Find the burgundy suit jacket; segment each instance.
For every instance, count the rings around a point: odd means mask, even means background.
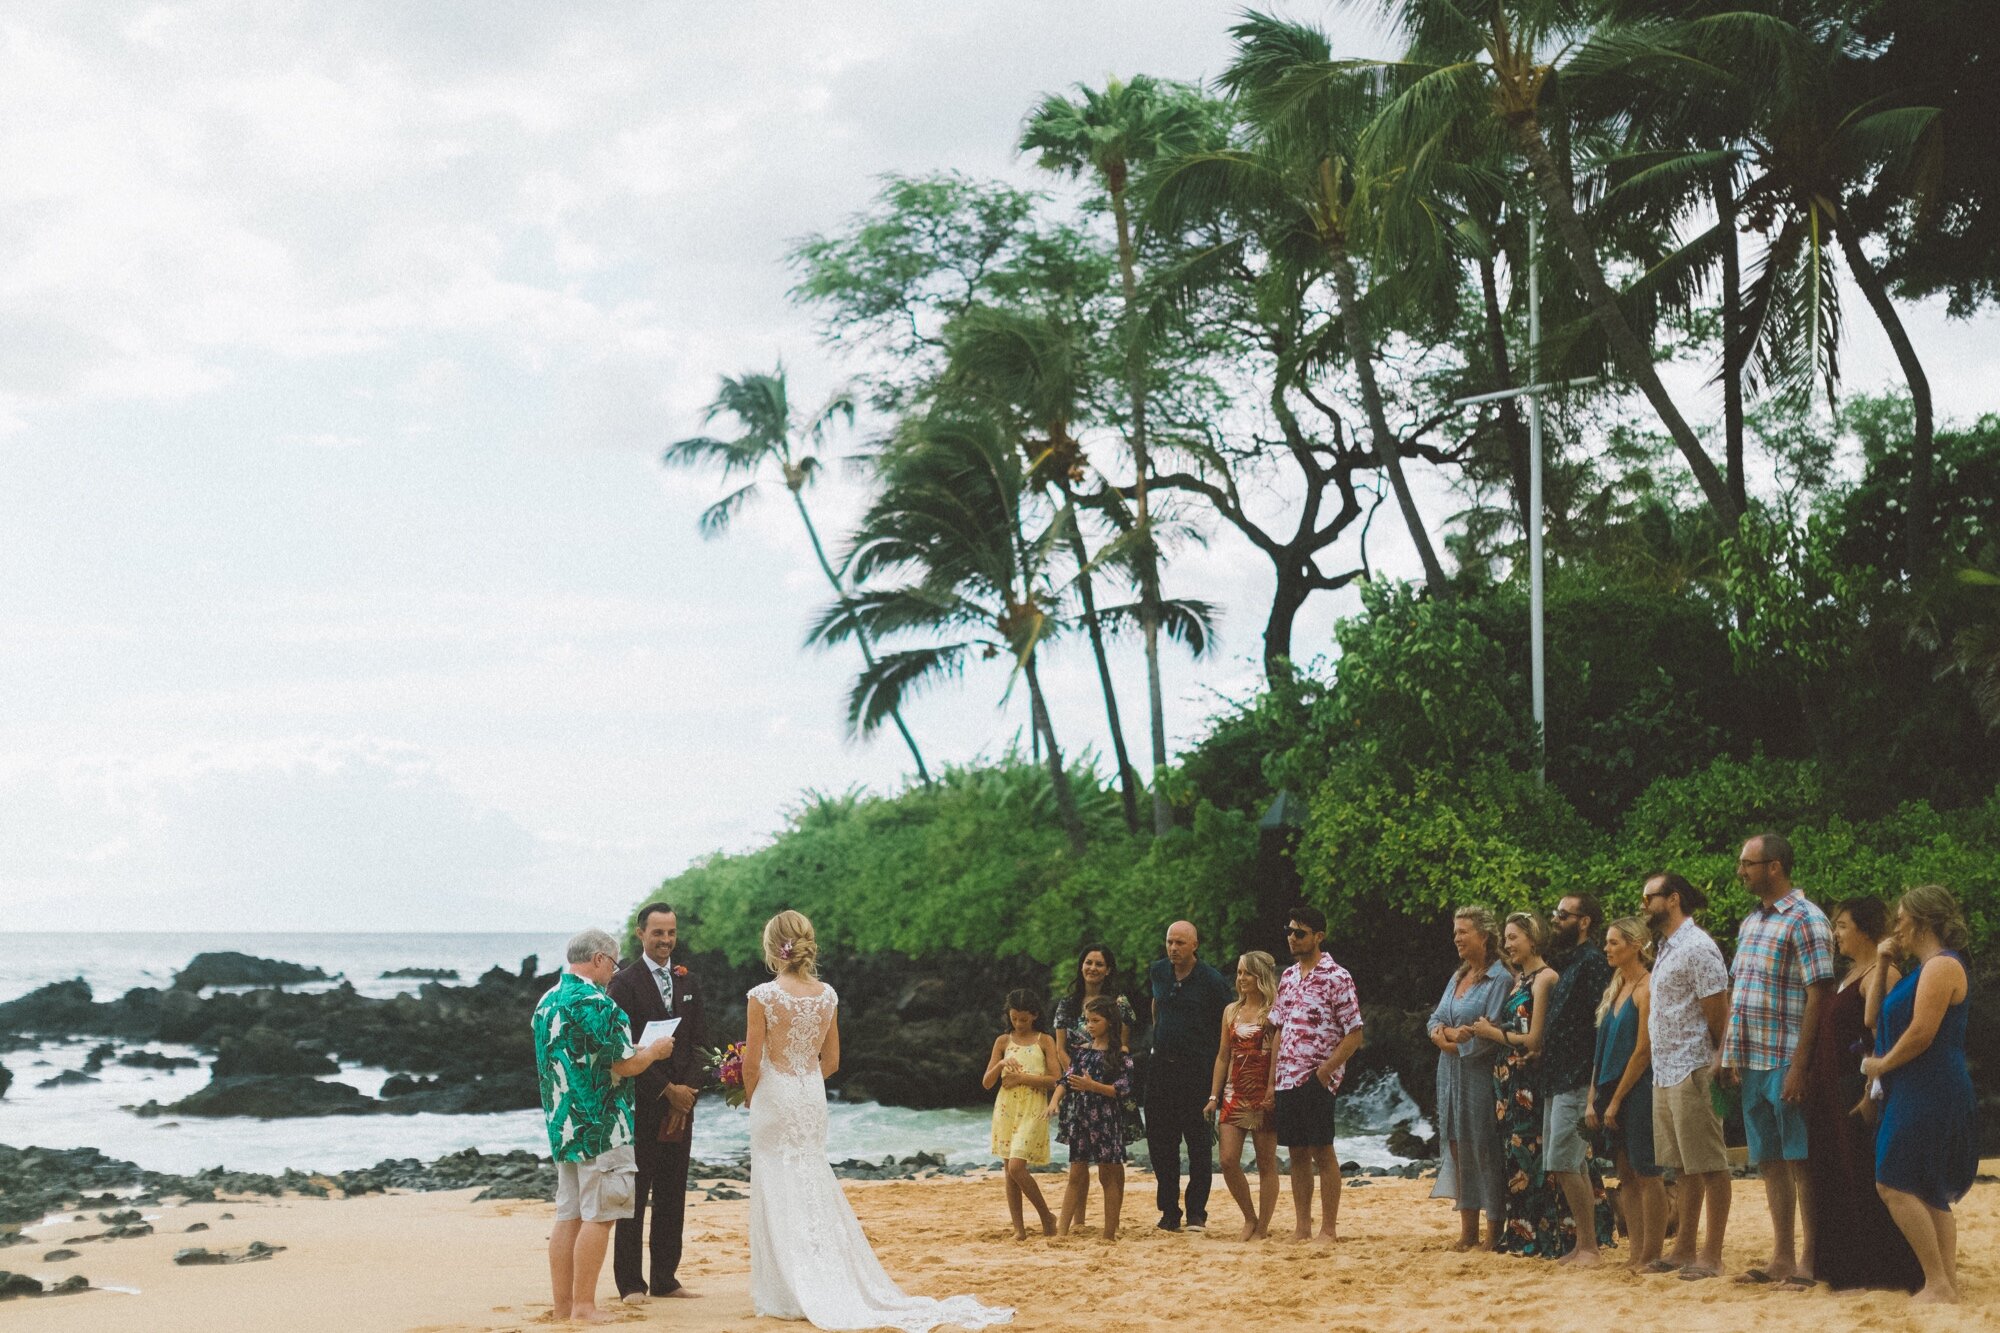
[[[665,1060],[654,1064],[638,1076],[635,1090],[636,1130],[642,1141],[651,1142],[668,1106],[662,1097],[667,1084],[700,1087],[704,1070],[701,1051],[706,1039],[700,993],[691,970],[673,975],[674,1009],[671,1016],[644,955],[617,971],[607,991],[627,1017],[633,1041],[637,1041],[647,1023],[678,1015],[683,1020],[675,1035],[675,1052]]]

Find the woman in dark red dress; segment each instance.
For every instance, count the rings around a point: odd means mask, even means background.
[[[1810,1271],[1835,1288],[1897,1288],[1914,1292],[1923,1285],[1922,1271],[1910,1247],[1890,1217],[1875,1188],[1875,1129],[1871,1107],[1868,1120],[1856,1113],[1867,1092],[1858,1063],[1875,1045],[1865,1018],[1865,997],[1872,968],[1891,966],[1878,960],[1877,946],[1887,927],[1886,907],[1876,898],[1856,898],[1839,906],[1833,924],[1836,945],[1847,967],[1818,1023],[1810,1066],[1806,1110],[1816,1243]],[[1891,967],[1890,986],[1898,979]]]

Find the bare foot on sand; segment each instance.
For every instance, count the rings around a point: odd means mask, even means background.
[[[585,1309],[574,1310],[569,1317],[569,1322],[585,1324],[597,1324],[613,1322],[613,1316],[606,1312],[593,1307]]]
[[[693,1291],[685,1286],[681,1286],[666,1294],[663,1298],[680,1299],[695,1299],[700,1298],[701,1294]]]
[[[1599,1251],[1577,1249],[1562,1257],[1557,1261],[1561,1264],[1585,1268],[1598,1266],[1601,1261]]]

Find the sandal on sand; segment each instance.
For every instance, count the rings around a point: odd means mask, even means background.
[[[1738,1285],[1761,1285],[1772,1284],[1774,1280],[1769,1273],[1760,1268],[1750,1268],[1733,1280]]]
[[[1691,1266],[1680,1270],[1679,1279],[1685,1281],[1691,1281],[1716,1278],[1721,1275],[1715,1271]]]
[[[1651,1274],[1662,1274],[1681,1271],[1682,1265],[1663,1259],[1658,1259],[1646,1265],[1642,1271]]]

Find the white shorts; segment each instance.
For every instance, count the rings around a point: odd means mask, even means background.
[[[594,1159],[557,1162],[556,1220],[581,1220],[589,1222],[608,1222],[631,1218],[634,1214],[637,1169],[635,1149],[631,1144],[610,1149]]]

